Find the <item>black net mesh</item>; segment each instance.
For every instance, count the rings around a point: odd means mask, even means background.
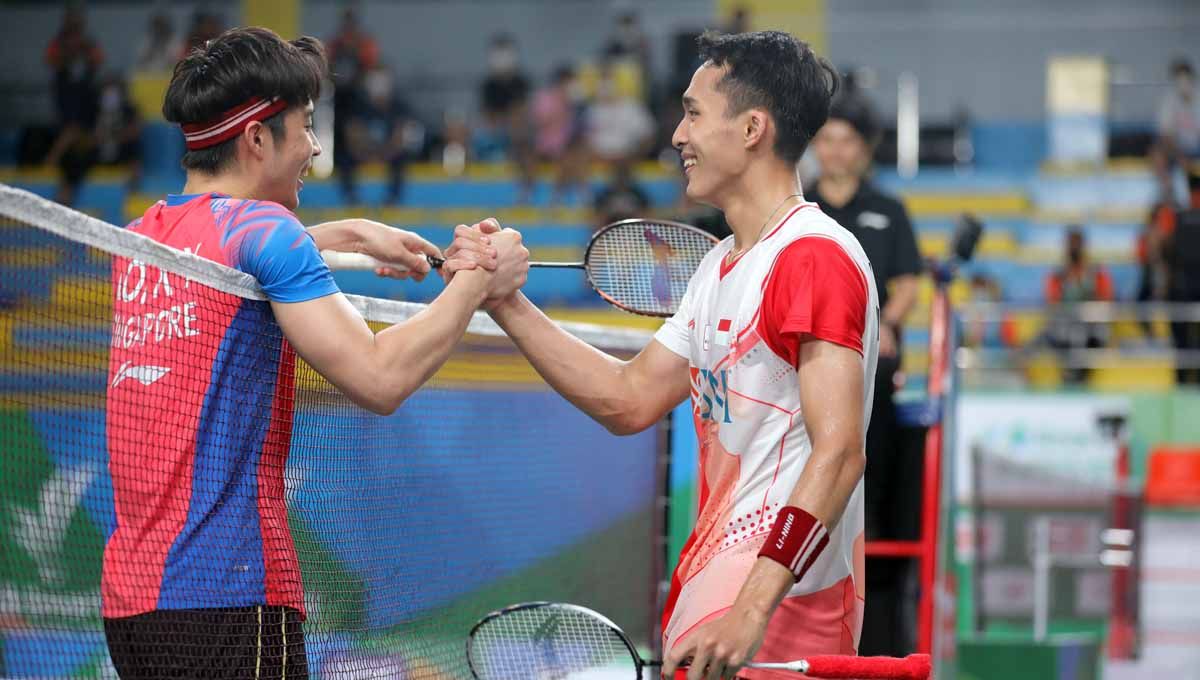
[[[589,281],[600,294],[618,306],[637,313],[654,316],[670,316],[675,313],[686,291],[688,282],[704,257],[718,241],[714,237],[698,229],[677,223],[631,220],[613,226],[597,235],[588,250],[586,263]]]
[[[0,186],[0,229],[4,244],[0,321],[0,677],[116,677],[118,664],[123,677],[184,677],[183,666],[207,663],[199,677],[466,678],[465,636],[486,612],[514,602],[543,599],[577,602],[604,610],[639,644],[651,645],[656,607],[659,471],[665,438],[658,428],[618,440],[551,391],[495,327],[477,321],[447,365],[393,415],[384,417],[359,410],[294,355],[270,319],[270,307],[241,274],[140,243],[135,235]],[[411,316],[413,306],[363,299],[354,301],[377,326]],[[593,331],[587,340],[622,353],[647,340],[639,334]]]
[[[611,622],[588,610],[572,605],[549,604],[514,608],[488,619],[473,632],[468,647],[470,665],[479,680],[497,680],[520,677],[545,679],[560,678],[603,680],[633,680],[637,674],[636,663],[632,654]]]

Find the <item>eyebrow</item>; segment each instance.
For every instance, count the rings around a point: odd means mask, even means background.
[[[682,102],[684,106],[694,106],[698,104],[698,100],[690,96],[685,94],[682,98]]]

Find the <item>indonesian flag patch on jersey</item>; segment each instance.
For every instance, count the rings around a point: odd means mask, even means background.
[[[731,323],[731,319],[720,319],[717,328],[714,338],[714,342],[720,346],[729,346]]]

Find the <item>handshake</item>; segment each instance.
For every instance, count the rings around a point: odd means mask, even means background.
[[[470,279],[471,285],[480,287],[484,295],[483,307],[487,308],[508,297],[523,286],[527,279],[529,267],[529,251],[524,247],[520,232],[510,228],[502,228],[495,218],[489,218],[471,226],[459,225],[455,229],[453,242],[446,250],[443,256],[445,261],[439,271],[447,284],[461,274]]]
[[[368,220],[358,219],[346,220],[336,225],[345,229],[340,240],[319,247],[335,250],[347,250],[365,255],[375,262],[374,270],[378,275],[394,278],[411,278],[420,282],[431,270],[430,260],[440,261],[439,273],[447,284],[456,279],[455,287],[465,287],[481,297],[482,305],[488,308],[511,295],[525,284],[529,267],[529,252],[523,245],[520,233],[510,228],[502,228],[495,218],[489,218],[470,226],[457,225],[452,244],[444,251],[415,233]]]

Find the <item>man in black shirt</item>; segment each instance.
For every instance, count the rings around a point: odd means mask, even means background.
[[[868,539],[916,538],[910,519],[918,514],[921,479],[911,465],[903,465],[899,444],[901,437],[894,404],[895,378],[901,363],[901,340],[904,321],[915,302],[922,265],[911,221],[899,200],[882,192],[870,181],[871,157],[880,132],[869,104],[854,92],[833,101],[828,121],[814,137],[813,148],[821,167],[820,177],[809,198],[816,201],[823,211],[856,236],[871,263],[880,299],[879,354],[872,412],[866,440],[867,464],[865,475],[866,535]],[[898,613],[898,592],[902,586],[907,564],[893,560],[870,565],[867,571],[868,606],[859,653],[864,654],[903,654],[908,642],[896,633],[913,622],[902,623],[906,617]]]
[[[488,72],[480,87],[480,102],[483,121],[482,138],[477,133],[476,154],[478,160],[497,160],[487,157],[503,152],[517,167],[519,179],[518,203],[526,202],[532,195],[534,176],[532,139],[528,116],[528,102],[531,90],[529,81],[520,68],[518,49],[514,39],[509,34],[499,34],[493,38],[488,54]]]

